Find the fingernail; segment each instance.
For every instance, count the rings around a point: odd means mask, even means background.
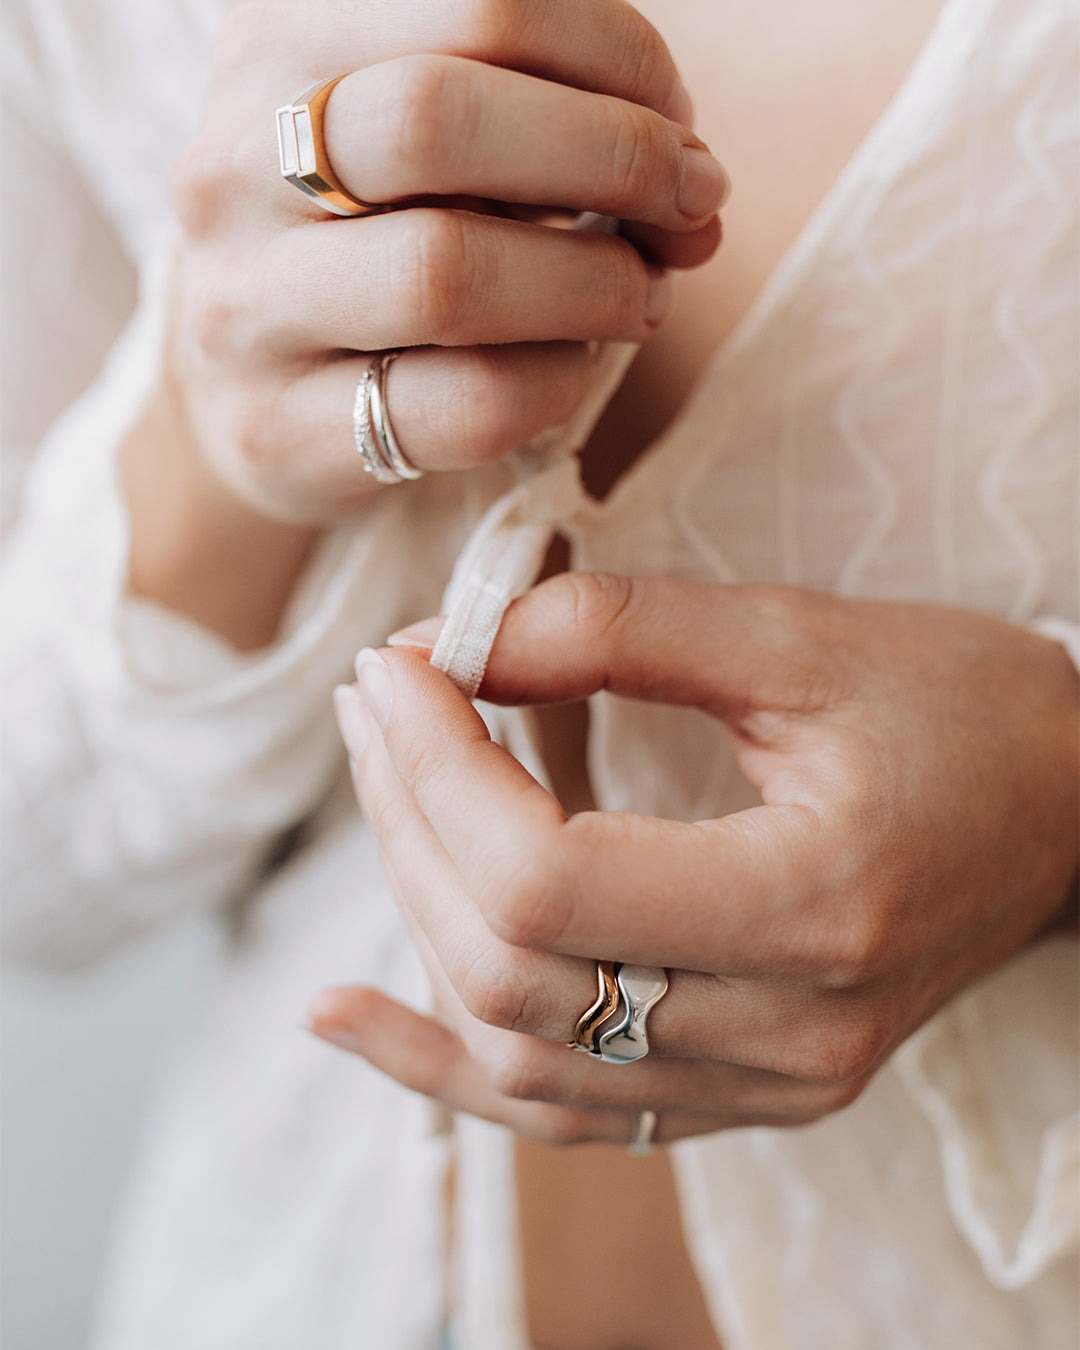
[[[721,198],[717,210],[722,210],[729,200],[732,192],[732,184],[730,176],[724,167],[717,162],[723,176],[723,184]]]
[[[665,271],[650,269],[651,273],[649,289],[647,297],[645,320],[647,327],[656,328],[669,313],[674,296],[674,284],[670,275]]]
[[[440,616],[422,620],[394,632],[386,640],[387,646],[407,646],[429,652],[433,649],[445,624],[445,618]]]
[[[393,687],[391,673],[383,660],[374,650],[367,648],[359,652],[356,659],[357,684],[366,705],[381,729],[385,728],[389,719],[393,698]]]
[[[688,127],[692,126],[695,118],[695,112],[692,99],[686,86],[681,79],[676,79],[665,113],[670,120]]]
[[[725,170],[707,151],[686,146],[682,153],[682,174],[677,196],[678,210],[691,219],[706,219],[719,210],[730,189],[730,183]]]
[[[317,1026],[309,1022],[305,1029],[317,1037],[353,1054],[363,1055],[364,1051],[360,1042],[350,1030],[338,1024],[328,1024],[324,1026]]]
[[[347,749],[354,760],[359,760],[367,747],[368,735],[367,713],[363,702],[356,688],[349,685],[338,685],[333,692],[333,704],[338,726]]]
[[[308,1007],[303,1025],[304,1029],[321,1039],[328,1041],[352,1053],[363,1054],[360,1042],[350,1028],[337,1019],[338,1004],[333,990],[324,990],[314,997]]]

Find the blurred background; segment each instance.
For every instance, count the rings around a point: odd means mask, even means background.
[[[0,1083],[0,1342],[5,1350],[83,1350],[124,1184],[156,1092],[183,1048],[188,1029],[193,1026],[217,957],[216,933],[208,920],[186,926],[92,970],[72,975],[45,975],[7,968],[0,997]]]
[[[0,1337],[4,1350],[82,1350],[124,1182],[157,1089],[194,1021],[216,958],[215,930],[205,921],[172,931],[89,971],[55,976],[6,967],[0,992]],[[43,144],[29,104],[8,75],[4,41],[0,40],[0,118],[4,171],[0,177],[0,518],[6,530],[14,516],[25,466],[54,418],[90,382],[135,301],[133,271],[89,201],[75,228],[64,211],[20,188],[17,165],[48,155],[56,175],[74,175],[59,146]],[[0,39],[20,16],[10,9],[3,17]]]

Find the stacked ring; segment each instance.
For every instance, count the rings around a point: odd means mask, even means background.
[[[595,1045],[596,1034],[600,1027],[618,1008],[620,996],[616,976],[616,964],[609,961],[597,961],[598,988],[598,998],[580,1018],[575,1029],[574,1039],[568,1044],[570,1048],[594,1055],[600,1054]]]
[[[649,1012],[668,990],[667,972],[661,968],[622,964],[617,970],[616,977],[625,1011],[621,1019],[599,1038],[597,1053],[606,1061],[612,1063],[630,1063],[645,1057],[649,1050],[646,1028],[646,1020]]]
[[[356,447],[363,460],[364,470],[381,484],[391,485],[421,477],[423,472],[408,460],[397,441],[390,423],[386,399],[386,378],[389,367],[400,354],[398,350],[380,355],[364,373],[357,385],[353,410],[353,428]]]
[[[597,961],[598,993],[596,999],[578,1020],[569,1048],[582,1051],[612,1064],[627,1064],[643,1058],[649,1053],[646,1023],[649,1012],[669,989],[667,973],[663,968]],[[644,1108],[634,1114],[631,1127],[630,1152],[642,1156],[651,1151],[658,1121],[657,1112]],[[623,1014],[612,1021],[621,1006]],[[610,1022],[608,1030],[602,1031],[604,1022]]]
[[[609,1063],[625,1064],[644,1058],[649,1050],[646,1028],[647,1015],[668,990],[667,972],[661,968],[597,961],[599,992],[596,1000],[579,1019],[569,1048],[586,1052]],[[602,1025],[622,1006],[622,1016],[605,1031],[601,1031]]]

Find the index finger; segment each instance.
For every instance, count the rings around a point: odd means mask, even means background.
[[[512,756],[492,741],[481,718],[447,678],[411,653],[392,650],[360,665],[359,684],[370,701],[375,684],[381,683],[385,743],[392,762],[449,855],[493,933],[515,946],[545,949],[562,954],[734,974],[754,974],[768,970],[792,942],[791,916],[804,900],[805,878],[813,875],[811,848],[817,813],[802,805],[763,807],[715,821],[690,823],[612,812],[588,812],[568,819],[555,800]]]
[[[689,125],[693,109],[667,46],[655,28],[625,0],[457,0],[454,4],[425,0],[370,1],[335,9],[333,24],[312,24],[309,13],[292,21],[304,31],[298,49],[310,54],[309,72],[313,80],[400,56],[430,53],[461,56],[635,102]]]

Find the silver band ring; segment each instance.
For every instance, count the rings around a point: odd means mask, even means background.
[[[386,378],[389,367],[401,353],[395,350],[383,354],[376,358],[364,373],[357,385],[353,409],[353,429],[356,448],[363,461],[364,469],[380,484],[391,485],[421,477],[423,471],[411,463],[396,440],[389,418],[386,396]]]
[[[658,1114],[652,1110],[643,1110],[635,1114],[633,1118],[629,1151],[633,1154],[641,1156],[646,1155],[652,1152],[654,1138],[658,1122]]]
[[[644,1058],[649,1052],[646,1024],[648,1013],[668,990],[668,976],[663,968],[625,964],[616,968],[616,979],[621,995],[624,1011],[620,1021],[599,1036],[598,1048],[601,1058],[610,1063],[626,1064]]]

